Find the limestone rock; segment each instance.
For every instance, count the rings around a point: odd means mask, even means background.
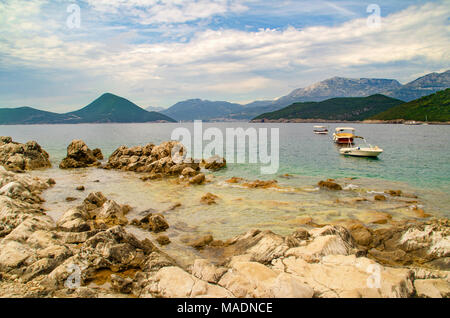
[[[226,268],[222,267],[218,267],[213,264],[205,259],[198,259],[194,261],[192,269],[192,275],[202,280],[206,281],[210,283],[217,284],[220,279],[227,270]]]
[[[221,287],[216,285],[210,284],[195,277],[184,271],[178,267],[172,267],[165,267],[161,269],[152,277],[150,279],[147,285],[144,289],[144,295],[157,295],[158,297],[177,298],[195,297],[222,298],[227,298],[234,297],[232,293]]]
[[[259,263],[253,262],[236,262],[232,264],[232,269],[225,274],[219,281],[219,285],[224,287],[233,293],[237,297],[243,298],[247,297],[258,298],[312,298],[314,291],[294,276],[286,273],[278,273]]]
[[[283,269],[297,277],[301,281],[314,289],[315,293],[320,297],[389,297],[387,298],[410,297],[414,291],[412,280],[412,272],[407,269],[388,268],[377,264],[373,261],[363,257],[358,258],[354,255],[329,255],[322,258],[321,263],[307,263],[302,258],[289,257],[279,261]]]
[[[189,183],[192,184],[200,185],[200,184],[204,183],[206,178],[204,174],[203,173],[199,173],[199,174],[189,179]]]
[[[200,199],[201,203],[209,205],[216,204],[216,201],[219,197],[211,193],[207,193]]]
[[[417,297],[428,298],[450,298],[450,283],[443,279],[416,279],[414,282],[414,286],[416,290]]]
[[[336,190],[334,191],[341,190],[342,190],[342,186],[334,182],[330,181],[320,181],[318,184],[319,187],[322,188],[326,188],[330,190]]]
[[[13,142],[11,137],[0,137],[0,165],[3,165],[6,169],[14,171],[21,171],[38,169],[51,167],[48,153],[44,150],[41,147],[36,141],[30,141],[24,144]]]
[[[61,162],[59,167],[62,169],[79,168],[83,168],[95,166],[99,166],[101,164],[94,155],[91,149],[89,149],[87,145],[81,140],[73,140],[67,148],[67,156]]]
[[[215,171],[219,170],[226,167],[226,162],[225,158],[216,155],[214,156],[209,158],[205,160],[204,161],[204,168],[208,170]]]

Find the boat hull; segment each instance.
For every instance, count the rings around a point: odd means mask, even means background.
[[[381,149],[370,149],[359,148],[361,149],[355,148],[344,148],[339,150],[342,155],[350,156],[363,157],[377,157],[384,151]]]
[[[342,133],[336,134],[337,133],[333,134],[333,141],[338,144],[353,144],[354,139],[354,135],[349,133]]]

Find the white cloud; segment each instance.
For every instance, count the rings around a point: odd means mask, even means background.
[[[77,37],[60,31],[61,27],[53,25],[51,21],[39,22],[40,8],[45,1],[34,0],[31,6],[24,10],[18,5],[19,1],[8,1],[0,3],[1,20],[0,27],[0,65],[11,69],[25,67],[40,70],[57,69],[68,74],[84,73],[97,80],[92,84],[109,91],[134,92],[139,100],[151,95],[153,104],[166,103],[186,97],[206,97],[217,91],[230,99],[242,100],[251,98],[250,93],[267,99],[269,91],[276,95],[288,93],[290,80],[304,77],[303,82],[311,83],[310,73],[323,77],[332,70],[338,70],[340,76],[346,70],[376,68],[381,72],[382,65],[391,66],[396,63],[408,63],[426,65],[436,65],[440,68],[446,68],[450,63],[450,27],[448,23],[450,8],[443,2],[429,3],[419,7],[414,6],[384,18],[380,29],[367,28],[366,19],[355,19],[337,26],[329,27],[322,26],[299,29],[290,27],[283,30],[267,29],[254,32],[227,29],[221,30],[203,30],[185,42],[170,42],[150,43],[146,41],[130,41],[139,36],[138,31],[127,33],[115,40],[99,39],[93,40],[88,37]],[[231,10],[243,2],[220,0],[215,1],[147,0],[115,1],[109,0],[96,0],[91,3],[99,10],[133,11],[135,7],[144,8],[148,18],[154,21],[182,21],[186,19],[198,19]],[[136,9],[136,16],[145,11]],[[91,30],[80,30],[83,35]],[[161,14],[169,10],[171,14]],[[179,8],[183,14],[177,14]]]
[[[122,14],[136,18],[136,22],[143,24],[174,23],[180,23],[209,18],[216,15],[221,15],[232,12],[242,12],[248,9],[244,4],[244,0],[86,0],[94,9],[105,13]]]

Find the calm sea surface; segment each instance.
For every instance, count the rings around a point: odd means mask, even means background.
[[[450,126],[435,126],[373,125],[353,124],[357,134],[366,138],[371,144],[376,145],[385,150],[378,160],[340,156],[336,146],[330,140],[330,136],[317,136],[312,133],[313,124],[258,124],[236,123],[204,123],[202,128],[216,127],[221,129],[241,127],[245,129],[249,127],[262,128],[280,128],[280,168],[278,174],[287,173],[323,177],[363,177],[406,182],[412,186],[423,188],[439,188],[450,194]],[[179,126],[189,128],[193,135],[193,124],[107,124],[0,126],[0,135],[7,135],[20,142],[35,140],[49,152],[55,165],[64,157],[66,148],[72,139],[83,139],[91,149],[97,147],[101,148],[106,157],[121,145],[134,146],[152,142],[156,144],[170,139],[172,131]],[[274,176],[260,176],[260,165],[230,165],[225,174],[243,176],[251,178],[269,178]],[[337,124],[330,124],[330,129],[334,130]]]

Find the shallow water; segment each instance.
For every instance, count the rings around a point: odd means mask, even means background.
[[[94,125],[16,126],[0,126],[0,135],[12,136],[15,141],[37,140],[50,154],[54,168],[42,171],[33,171],[34,175],[46,178],[51,177],[56,180],[56,186],[44,193],[45,207],[50,215],[57,220],[69,207],[79,204],[90,192],[101,191],[109,198],[134,207],[128,216],[130,220],[137,217],[139,213],[150,208],[163,213],[171,226],[167,232],[173,243],[163,249],[188,262],[198,253],[186,246],[186,241],[204,234],[212,234],[217,239],[226,239],[253,228],[268,229],[283,235],[292,233],[302,222],[302,218],[311,217],[316,224],[348,219],[358,219],[369,225],[377,213],[389,213],[394,220],[418,217],[412,209],[415,204],[434,216],[449,216],[450,192],[450,151],[449,146],[450,126],[354,125],[358,133],[385,150],[378,160],[342,157],[338,153],[336,147],[327,136],[312,135],[312,124],[270,124],[220,123],[216,124],[204,124],[204,128],[216,126],[222,129],[229,127],[280,127],[280,171],[275,175],[260,176],[259,166],[246,164],[237,165],[229,164],[227,169],[207,176],[210,182],[203,186],[187,186],[177,183],[175,179],[143,182],[136,173],[103,170],[96,168],[64,171],[57,168],[59,162],[65,155],[65,149],[72,139],[84,139],[90,148],[100,147],[106,157],[120,145],[134,146],[152,142],[156,144],[169,139],[173,129],[180,126],[192,127],[192,124],[116,124]],[[250,179],[277,179],[281,189],[248,189],[224,181],[233,175]],[[414,203],[415,199],[391,198],[386,202],[373,202],[375,192],[382,192],[388,189],[397,189],[418,195],[418,203]],[[338,178],[339,183],[350,189],[337,192],[317,190],[317,182],[327,178]],[[208,191],[219,196],[216,206],[201,204],[200,198]],[[130,226],[129,230],[141,238],[148,237],[154,239],[154,235]],[[78,198],[76,202],[67,203],[64,199],[69,196]],[[74,189],[79,185],[85,185],[86,191],[81,193]],[[171,211],[166,211],[175,203],[181,203],[181,207]],[[350,201],[359,197],[369,199],[362,202]],[[287,173],[294,176],[288,179],[280,176]]]

